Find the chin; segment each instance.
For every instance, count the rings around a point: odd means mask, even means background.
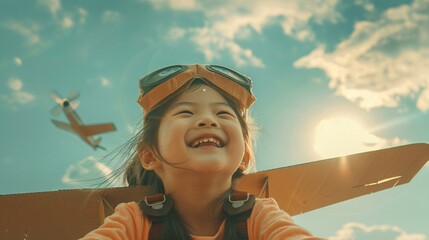
[[[229,174],[232,176],[236,169],[229,166],[225,166],[224,164],[218,163],[219,164],[213,163],[208,163],[206,164],[202,164],[199,166],[198,166],[196,171],[203,173],[212,173],[225,174]]]

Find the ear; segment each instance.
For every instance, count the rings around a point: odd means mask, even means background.
[[[161,166],[161,164],[154,156],[154,155],[151,150],[145,149],[141,149],[138,151],[138,155],[141,163],[144,169],[145,168],[147,170],[153,170]]]
[[[247,149],[246,149],[242,160],[239,167],[239,170],[242,172],[246,171],[249,165],[250,161],[250,154]]]

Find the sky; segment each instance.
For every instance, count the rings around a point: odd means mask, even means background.
[[[255,123],[257,139],[256,151],[257,171],[310,162],[333,157],[415,143],[427,143],[429,126],[429,0],[357,0],[353,1],[327,0],[202,1],[188,0],[132,0],[124,1],[100,0],[82,1],[40,0],[26,1],[0,0],[0,194],[10,194],[93,187],[93,182],[84,180],[97,176],[104,177],[113,171],[123,158],[107,159],[103,157],[127,141],[141,124],[142,112],[136,101],[139,93],[137,82],[140,77],[156,69],[174,64],[211,63],[230,67],[251,77],[254,82],[253,91],[257,99],[251,110]],[[340,203],[294,217],[295,221],[316,235],[336,240],[367,239],[392,240],[429,240],[429,190],[429,167],[427,163],[409,184]],[[66,121],[65,115],[53,116],[49,112],[56,104],[49,95],[54,89],[64,97],[78,90],[80,105],[75,109],[85,124],[113,122],[118,130],[101,135],[101,145],[108,151],[95,151],[76,136],[56,128],[50,120]]]

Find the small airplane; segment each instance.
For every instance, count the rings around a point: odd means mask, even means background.
[[[55,120],[51,119],[55,126],[59,128],[70,132],[76,134],[82,138],[85,142],[91,146],[94,150],[98,148],[105,150],[105,148],[99,145],[102,137],[96,138],[91,137],[95,135],[116,130],[115,126],[111,123],[90,125],[84,125],[82,121],[75,111],[80,102],[76,99],[79,97],[79,92],[73,91],[69,94],[67,98],[62,98],[56,91],[52,91],[51,96],[58,105],[54,106],[50,111],[52,115],[57,116],[63,111],[70,123],[70,124]]]

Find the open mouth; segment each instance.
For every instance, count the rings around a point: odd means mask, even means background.
[[[218,139],[214,137],[203,137],[205,138],[200,138],[192,142],[190,146],[193,148],[196,148],[204,146],[213,146],[219,148],[223,147],[223,146],[222,142]]]

